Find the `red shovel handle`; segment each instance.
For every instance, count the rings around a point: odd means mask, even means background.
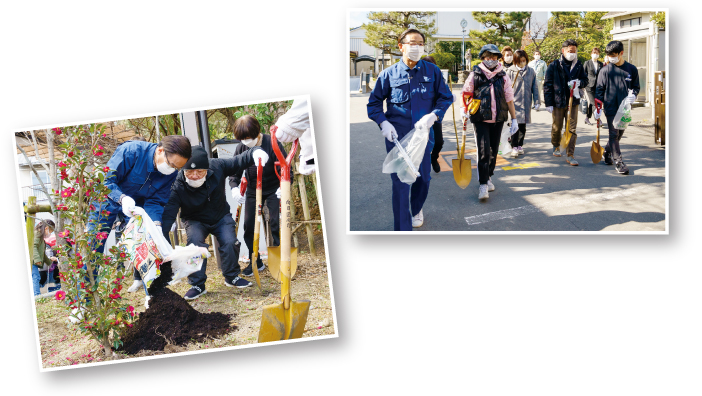
[[[261,159],[259,157],[259,160],[257,166],[257,190],[262,189],[262,178],[263,168]]]
[[[602,108],[603,103],[599,99],[595,99],[595,105],[598,110]]]
[[[240,195],[242,195],[243,196],[245,194],[248,182],[245,176],[243,176],[240,185]]]
[[[278,169],[280,166],[280,162],[278,161],[277,160],[274,164],[274,169],[275,173],[279,180],[281,179],[281,176],[279,172],[278,173]]]
[[[290,152],[287,158],[284,157],[278,146],[278,142],[276,136],[277,126],[273,125],[270,129],[271,136],[272,140],[272,147],[279,161],[281,169],[280,177],[282,181],[290,181],[291,166],[294,156],[299,144],[299,140],[297,138],[294,142]]]

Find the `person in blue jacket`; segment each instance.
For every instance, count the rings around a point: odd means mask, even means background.
[[[102,217],[100,224],[100,231],[109,232],[120,210],[128,217],[132,217],[132,210],[137,206],[142,207],[156,225],[160,227],[162,214],[170,195],[171,187],[177,176],[176,171],[184,166],[191,156],[191,143],[185,136],[177,135],[164,137],[159,144],[140,141],[127,141],[117,148],[107,164],[110,169],[105,180],[105,184],[111,191],[108,195],[108,201],[102,205],[100,209],[91,215],[92,221],[97,218],[99,211],[106,210],[110,212],[106,219]],[[96,247],[97,252],[103,252],[104,243]],[[139,273],[135,271],[135,279],[140,280]]]
[[[424,156],[419,167],[420,176],[411,186],[400,181],[396,174],[391,174],[392,186],[392,200],[394,219],[394,231],[411,231],[413,227],[420,227],[423,223],[423,215],[422,208],[428,194],[431,166],[431,154],[434,144],[433,124],[442,119],[446,111],[453,101],[453,95],[444,80],[439,67],[420,59],[424,51],[425,35],[415,29],[407,29],[399,36],[398,47],[403,54],[402,60],[382,71],[370,96],[367,108],[368,116],[379,125],[383,135],[387,140],[385,144],[388,152],[394,147],[393,137],[400,139],[418,125],[424,125],[430,132]],[[383,112],[383,101],[387,101],[387,111]]]

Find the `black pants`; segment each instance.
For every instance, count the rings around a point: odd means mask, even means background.
[[[479,184],[487,184],[488,179],[493,175],[498,151],[501,133],[503,128],[504,122],[491,123],[479,122],[474,124],[476,145],[478,150],[478,161],[477,168],[478,172]]]
[[[591,90],[586,89],[586,92],[588,97],[588,101],[587,114],[586,113],[587,118],[591,118],[593,114],[594,104],[595,104],[594,99],[594,92]]]
[[[619,130],[614,128],[614,115],[610,116],[606,116],[609,133],[609,141],[605,147],[605,151],[612,154],[612,159],[615,163],[622,160],[619,142],[623,136],[624,130]]]
[[[48,275],[49,272],[51,272],[51,283],[58,284],[60,283],[59,272],[58,267],[56,267],[53,271],[39,271],[40,279],[40,285],[43,287],[47,281]]]
[[[185,226],[187,237],[187,244],[195,244],[196,246],[209,247],[205,242],[208,235],[212,234],[216,237],[219,245],[219,250],[221,261],[221,270],[224,277],[230,280],[238,276],[241,270],[238,261],[240,250],[235,228],[233,218],[230,214],[226,214],[220,221],[213,225],[208,224],[192,220],[185,221]],[[207,259],[204,259],[200,270],[188,276],[188,281],[190,285],[204,288],[207,277],[206,272]]]
[[[437,161],[440,153],[443,146],[444,142],[442,131],[442,126],[440,122],[436,122],[433,126],[434,135],[435,143],[431,153],[431,161],[432,163]]]
[[[511,142],[510,140],[511,147],[519,147],[523,145],[526,129],[526,124],[524,123],[518,123],[518,129],[516,133],[511,137]]]
[[[274,241],[267,241],[268,246],[280,246],[279,225],[279,220],[280,202],[275,193],[275,192],[267,194],[262,194],[262,203],[268,208],[270,215],[270,220],[271,234]],[[256,207],[256,201],[255,196],[251,196],[247,194],[246,198],[244,218],[244,241],[249,250],[249,259],[252,260]],[[259,255],[257,262],[257,267],[260,267],[263,263]]]

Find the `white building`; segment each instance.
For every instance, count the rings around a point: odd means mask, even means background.
[[[611,31],[614,40],[621,41],[624,45],[624,59],[638,68],[641,89],[637,100],[644,102],[648,107],[654,98],[654,83],[655,71],[666,71],[665,44],[665,30],[658,29],[650,18],[656,12],[644,11],[617,11],[606,14],[602,19],[613,19],[614,25]]]
[[[478,30],[483,31],[487,29],[475,20],[470,11],[440,11],[430,18],[436,22],[435,25],[437,32],[432,36],[433,44],[427,46],[426,51],[428,54],[432,51],[437,42],[444,41],[456,41],[460,42],[464,40],[469,43],[472,39],[469,35],[470,30]],[[362,69],[368,71],[372,69],[375,74],[382,69],[380,66],[380,60],[383,56],[383,51],[366,44],[363,40],[365,37],[365,28],[361,27],[352,28],[350,32],[350,48],[351,54],[350,75],[355,76],[360,74]],[[545,24],[548,20],[548,12],[532,12],[531,24]],[[386,65],[392,64],[390,55],[385,53],[386,61]],[[460,24],[464,18],[467,23],[465,30]]]

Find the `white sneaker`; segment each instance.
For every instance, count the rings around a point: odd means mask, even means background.
[[[519,154],[518,149],[519,148],[515,147],[512,149],[511,156],[511,157],[516,158],[517,158]]]
[[[490,192],[494,191],[495,190],[495,186],[494,185],[491,181],[491,178],[489,178],[487,184],[487,191]]]
[[[413,216],[412,220],[412,224],[413,228],[417,228],[422,226],[423,224],[423,210],[419,210],[421,211],[415,216]]]
[[[135,292],[143,288],[143,281],[139,280],[135,280],[131,286],[129,287],[127,291],[131,293],[131,292]]]
[[[522,155],[524,154],[524,150],[523,150],[522,146],[518,146],[518,152],[521,156]]]
[[[479,187],[479,198],[480,200],[484,200],[489,198],[488,189],[488,185],[486,184],[481,184]]]

